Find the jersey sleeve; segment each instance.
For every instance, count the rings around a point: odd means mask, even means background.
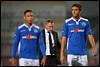
[[[87,20],[86,28],[85,32],[86,30],[86,35],[92,35],[92,31],[91,28],[89,20],[88,22]]]
[[[46,54],[45,50],[46,52],[45,48],[45,45],[43,40],[43,36],[41,35],[43,35],[40,29],[39,40],[39,46],[43,56],[46,56],[45,52]]]
[[[61,32],[61,36],[64,37],[68,37],[68,27],[66,22],[64,20],[63,28]]]
[[[20,36],[19,29],[17,28],[15,33],[14,36],[14,40],[12,50],[12,58],[16,58],[16,54],[18,49],[19,39],[20,41]]]

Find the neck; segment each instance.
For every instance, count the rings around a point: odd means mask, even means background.
[[[80,17],[81,16],[75,16],[77,17],[72,17],[77,21],[78,21]]]
[[[32,23],[25,23],[28,27],[32,26]]]

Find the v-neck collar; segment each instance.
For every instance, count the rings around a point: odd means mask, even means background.
[[[72,20],[76,22],[76,24],[79,24],[79,22],[82,18],[81,16],[78,20],[77,22],[72,16],[71,18]]]
[[[24,26],[29,29],[30,32],[31,30],[31,29],[34,25],[33,23],[30,27],[24,23]]]
[[[32,28],[34,25],[33,23],[30,27],[24,23],[24,26],[28,28]]]

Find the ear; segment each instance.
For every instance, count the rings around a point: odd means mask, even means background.
[[[80,12],[81,15],[82,11],[82,9]]]
[[[25,17],[24,15],[24,19],[25,21]]]

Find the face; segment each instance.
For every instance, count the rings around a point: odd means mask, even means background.
[[[80,12],[79,8],[74,6],[73,8],[72,6],[72,13],[73,17],[79,17],[80,16]]]
[[[49,32],[53,30],[54,23],[47,23],[46,26],[47,31]]]
[[[24,16],[24,21],[25,19],[26,23],[32,23],[34,18],[33,15],[33,13],[31,12],[27,12]]]

